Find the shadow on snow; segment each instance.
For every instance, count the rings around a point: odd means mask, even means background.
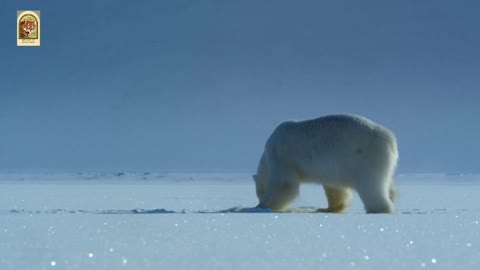
[[[176,211],[168,210],[163,208],[149,209],[115,210],[76,210],[60,209],[38,210],[32,210],[14,209],[7,212],[9,214],[87,214],[114,215],[141,215],[164,214],[217,214],[240,213],[274,213],[271,209],[258,208],[254,207],[239,207],[241,206],[222,210],[204,210],[192,211],[186,210]],[[467,213],[472,211],[472,209],[398,209],[395,214],[410,215],[437,214],[460,213]],[[298,208],[292,208],[282,213],[299,213],[322,214],[317,212],[317,208],[309,207],[302,207]],[[364,214],[365,212],[359,209],[353,209],[346,213],[346,215],[353,214]],[[331,213],[322,213],[326,215]],[[474,211],[480,211],[480,210],[473,210]]]

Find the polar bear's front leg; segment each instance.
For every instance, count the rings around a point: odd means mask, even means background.
[[[346,209],[349,205],[349,202],[351,198],[351,193],[349,188],[345,188],[333,187],[324,185],[324,188],[325,192],[328,202],[328,208],[321,208],[316,211],[319,212],[323,212],[340,213],[346,210]]]
[[[279,181],[281,182],[270,181],[269,185],[268,185],[266,190],[265,195],[257,207],[263,208],[267,208],[271,209],[276,212],[284,210],[297,196],[299,192],[299,183],[291,181]]]

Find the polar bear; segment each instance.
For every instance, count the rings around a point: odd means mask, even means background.
[[[367,213],[391,213],[393,209],[393,202],[395,195],[395,190],[392,178],[398,161],[398,154],[396,138],[390,130],[364,117],[350,114],[337,114],[304,121],[287,121],[280,124],[269,137],[259,163],[256,175],[252,175],[256,185],[256,193],[259,200],[258,208],[269,208],[275,211],[283,211],[288,205],[299,194],[299,184],[304,183],[318,183],[323,185],[328,203],[328,208],[318,209],[319,212],[330,212],[337,213],[342,212],[348,207],[351,196],[351,189],[357,191],[363,203]]]

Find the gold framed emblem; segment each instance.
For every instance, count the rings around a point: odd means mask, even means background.
[[[40,19],[40,10],[21,10],[17,12],[17,46],[40,46],[40,33],[41,35],[40,26],[41,26]]]

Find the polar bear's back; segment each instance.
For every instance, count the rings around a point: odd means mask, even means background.
[[[312,175],[319,177],[332,178],[332,174],[342,178],[342,172],[355,173],[367,167],[381,167],[385,164],[378,164],[385,160],[395,166],[398,158],[397,146],[395,137],[391,131],[376,123],[364,117],[347,114],[331,115],[304,121],[290,121],[284,122],[277,127],[267,141],[265,152],[272,159],[281,160],[283,164],[278,166],[294,166],[304,175]],[[348,174],[343,176],[349,178]]]
[[[314,144],[310,146],[319,146],[318,143],[325,143],[324,147],[341,147],[351,143],[356,145],[369,143],[396,142],[395,137],[391,131],[384,127],[364,117],[350,114],[336,114],[303,121],[287,121],[280,124],[274,131],[266,143],[274,143],[290,144],[298,146],[298,144]]]

